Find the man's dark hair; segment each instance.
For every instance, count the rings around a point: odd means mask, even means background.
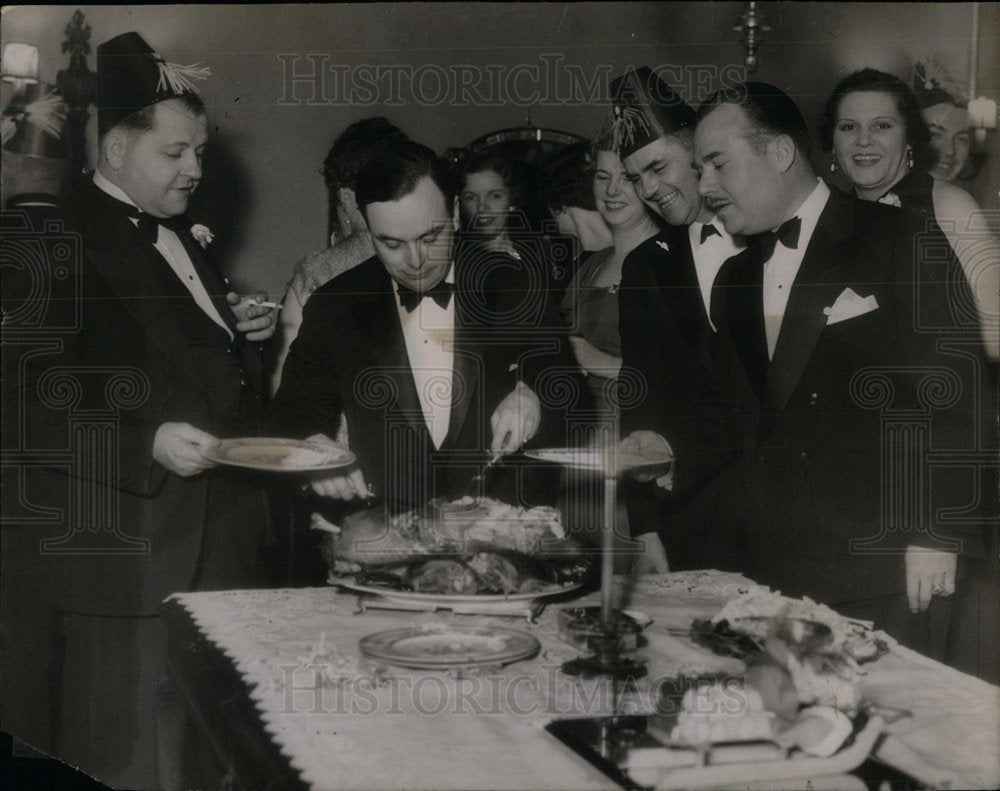
[[[163,102],[157,102],[147,106],[127,117],[113,127],[129,133],[143,133],[153,130],[156,108]],[[191,113],[198,116],[206,115],[206,107],[198,94],[187,92],[178,95],[164,101],[179,101]]]
[[[906,141],[912,148],[914,168],[920,171],[927,171],[936,163],[938,155],[931,142],[931,134],[923,117],[917,97],[908,85],[894,75],[866,67],[849,75],[837,84],[825,105],[818,129],[821,144],[825,152],[833,150],[833,136],[841,103],[847,95],[858,92],[882,93],[891,97],[903,121]]]
[[[807,159],[812,151],[807,125],[798,107],[788,95],[773,85],[757,82],[747,82],[717,91],[702,103],[697,113],[697,122],[701,121],[714,109],[724,104],[731,104],[741,108],[749,121],[748,139],[756,152],[761,154],[770,139],[780,135],[787,135]]]
[[[549,156],[542,164],[539,175],[539,199],[544,206],[553,211],[559,211],[575,206],[596,212],[596,205],[593,193],[593,166],[590,154],[591,142],[584,141],[565,146]]]
[[[382,116],[363,119],[351,124],[337,137],[327,155],[322,170],[328,189],[332,191],[341,187],[356,190],[357,179],[361,170],[382,148],[388,142],[408,139],[407,135]]]
[[[410,140],[396,140],[385,143],[376,156],[367,163],[358,175],[355,189],[358,206],[367,221],[367,207],[370,203],[397,201],[412,192],[421,179],[429,177],[444,195],[447,209],[451,211],[455,192],[448,170],[444,162],[429,148]]]
[[[524,187],[524,180],[515,163],[507,157],[494,150],[486,149],[470,156],[460,167],[457,185],[459,191],[464,189],[466,177],[471,174],[492,171],[499,175],[510,194],[512,205],[519,207],[523,206],[525,192]]]

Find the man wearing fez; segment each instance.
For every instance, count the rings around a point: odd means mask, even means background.
[[[925,453],[960,453],[997,446],[988,398],[978,390],[984,363],[979,335],[955,327],[949,302],[971,304],[966,281],[941,232],[904,212],[874,202],[856,201],[819,181],[809,161],[810,141],[802,115],[788,96],[770,84],[748,83],[713,95],[700,107],[694,138],[701,193],[729,232],[749,237],[747,251],[727,261],[716,281],[712,318],[740,364],[732,393],[745,392],[760,414],[748,453],[748,574],[788,595],[808,595],[854,617],[870,619],[901,641],[934,654],[956,584],[956,555],[982,552],[982,512],[996,490],[973,465],[931,464]]]
[[[39,82],[27,85],[3,110],[2,125],[2,161],[3,165],[2,196],[4,210],[25,210],[39,231],[45,218],[53,217],[65,190],[71,166],[68,159],[68,145],[64,135],[67,109],[64,100],[51,85]]]
[[[62,301],[46,300],[47,288],[65,271],[57,262],[37,267],[35,256],[18,254],[37,244],[57,217],[70,169],[65,134],[66,104],[53,86],[38,82],[30,84],[13,97],[2,113],[2,231],[5,247],[0,285],[0,310],[3,316],[2,374],[0,378],[2,413],[2,453],[26,451],[24,428],[30,427],[30,417],[23,409],[18,371],[22,362],[31,359],[48,341],[73,325],[65,318],[72,313]],[[32,554],[26,548],[37,541],[36,525],[18,522],[21,471],[5,463],[0,488],[4,526],[0,556],[0,598],[5,686],[0,701],[3,729],[44,752],[51,751],[51,721],[47,683],[50,651],[47,612],[41,593],[45,583],[36,572]]]
[[[710,344],[714,331],[709,316],[711,288],[722,262],[741,249],[700,196],[693,164],[693,129],[695,112],[647,67],[629,70],[611,83],[612,113],[606,132],[609,144],[617,151],[636,189],[649,208],[666,223],[665,229],[633,250],[624,261],[619,298],[623,365],[641,374],[646,393],[635,405],[622,410],[622,431],[627,445],[666,450],[674,425],[700,397],[710,365]],[[741,568],[738,506],[731,497],[736,488],[728,478],[710,475],[700,484],[670,492],[652,482],[642,485],[630,480],[623,486],[633,532],[647,541],[646,551],[635,567],[636,573],[697,568]]]
[[[257,434],[261,387],[258,343],[274,333],[270,311],[233,292],[207,255],[211,234],[183,217],[192,193],[199,185],[208,133],[205,109],[192,81],[206,76],[207,69],[168,64],[136,33],[126,33],[102,44],[97,50],[99,163],[93,177],[78,184],[65,203],[66,230],[78,234],[82,249],[79,330],[66,338],[66,349],[27,388],[46,405],[53,428],[50,448],[86,438],[87,415],[115,414],[116,429],[107,447],[80,447],[72,467],[49,477],[50,495],[72,492],[67,522],[32,546],[46,577],[45,593],[56,612],[59,640],[55,752],[58,757],[112,785],[157,788],[155,732],[157,690],[165,671],[165,632],[158,608],[171,592],[260,586],[266,582],[262,551],[270,533],[260,481],[213,465],[205,453],[220,438]]]
[[[510,456],[529,440],[556,445],[566,424],[546,402],[545,369],[555,364],[563,375],[573,370],[560,337],[544,330],[559,324],[548,312],[545,288],[526,266],[456,241],[458,203],[443,163],[425,146],[407,140],[389,142],[357,177],[356,201],[368,225],[376,255],[318,288],[305,306],[302,327],[287,357],[280,387],[268,411],[269,430],[329,443],[345,413],[356,467],[311,479],[312,490],[320,496],[349,501],[374,495],[392,512],[423,506],[429,499],[461,497],[484,460],[505,457],[485,478],[486,493],[510,503],[555,497],[557,470],[520,475]]]

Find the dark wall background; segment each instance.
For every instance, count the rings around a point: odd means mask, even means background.
[[[219,234],[218,246],[236,283],[281,294],[296,260],[326,242],[326,193],[318,169],[332,140],[348,123],[372,114],[385,114],[413,137],[443,152],[495,129],[521,125],[529,109],[534,123],[589,136],[595,132],[607,107],[600,102],[607,80],[630,64],[674,66],[675,83],[690,101],[702,99],[725,78],[738,80],[743,54],[733,27],[743,11],[743,3],[644,3],[496,4],[390,3],[373,5],[79,6],[93,30],[90,68],[96,44],[122,32],[136,29],[173,63],[205,62],[214,74],[202,85],[215,136],[194,214]],[[755,78],[776,84],[795,96],[808,120],[814,125],[827,93],[842,75],[867,65],[908,77],[914,57],[937,54],[959,79],[968,76],[971,4],[781,3],[760,3],[769,25]],[[68,61],[60,46],[74,6],[4,8],[1,41],[29,43],[39,48],[41,79],[51,82]],[[978,94],[1000,99],[1000,4],[982,3]],[[341,74],[360,66],[407,68],[394,92],[386,76],[363,102],[347,103]],[[1000,148],[996,131],[988,135],[989,163],[970,188],[982,207],[997,211]],[[452,67],[458,63],[482,79],[474,86],[489,102],[464,103]],[[301,82],[290,95],[286,69],[292,62],[300,74],[319,64],[326,77],[325,91]],[[569,96],[569,68],[593,82],[592,95]],[[423,77],[424,102],[419,100],[410,77]],[[827,158],[817,156],[817,164],[825,174]]]

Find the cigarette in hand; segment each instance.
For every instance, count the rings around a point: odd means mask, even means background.
[[[283,305],[279,303],[268,301],[257,301],[256,299],[250,298],[249,300],[250,304],[271,309],[278,310],[282,309]]]

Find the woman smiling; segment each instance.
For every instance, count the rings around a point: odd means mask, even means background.
[[[843,170],[860,199],[888,203],[936,220],[945,234],[968,279],[976,302],[975,307],[986,351],[993,361],[1000,359],[1000,244],[983,222],[975,223],[981,211],[974,199],[961,188],[929,175],[939,159],[915,95],[907,85],[893,75],[864,68],[840,81],[827,101],[819,131],[824,150],[833,151],[831,171]]]

